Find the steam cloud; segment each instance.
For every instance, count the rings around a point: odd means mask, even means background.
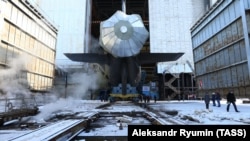
[[[0,97],[8,97],[8,98],[17,96],[15,95],[17,94],[28,94],[29,92],[27,89],[27,79],[22,75],[25,73],[22,73],[24,69],[25,71],[25,65],[27,62],[27,60],[29,60],[27,56],[19,56],[15,58],[14,58],[10,61],[9,66],[4,69],[0,69],[0,87],[1,93]]]
[[[36,116],[34,116],[35,121],[41,120],[49,118],[53,113],[62,110],[73,110],[77,104],[76,100],[91,99],[91,95],[93,91],[106,84],[106,78],[102,78],[103,76],[98,72],[79,72],[70,74],[69,82],[67,87],[63,86],[44,94],[37,93],[33,94],[37,103],[38,103],[40,113]],[[9,66],[3,69],[0,69],[0,98],[11,98],[16,97],[17,94],[21,94],[26,97],[30,97],[32,94],[28,88],[28,84],[27,79],[25,68],[28,63],[29,58],[26,56],[19,56],[13,59],[9,62]],[[95,96],[92,98],[96,98]],[[97,50],[94,51],[98,52]]]

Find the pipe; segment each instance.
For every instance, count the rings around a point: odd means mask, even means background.
[[[126,12],[126,0],[122,0],[122,10],[125,14]]]

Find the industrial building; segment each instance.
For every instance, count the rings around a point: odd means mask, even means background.
[[[160,1],[146,0],[136,1],[126,0],[126,14],[138,14],[142,17],[144,24],[149,31],[150,37],[144,45],[142,52],[159,53],[171,53],[184,52],[184,55],[176,61],[168,62],[159,62],[158,64],[142,65],[141,69],[146,71],[145,83],[151,85],[149,84],[158,85],[159,95],[160,99],[175,98],[179,95],[182,94],[194,93],[196,89],[194,77],[194,68],[193,61],[192,44],[190,32],[190,29],[197,19],[204,14],[211,4],[209,0],[198,0],[184,1],[180,0],[174,1]],[[110,1],[92,0],[92,18],[91,33],[98,39],[100,22],[106,20],[116,11],[122,9],[122,1]]]
[[[1,75],[0,81],[1,85],[6,82],[13,80],[18,80],[27,88],[32,91],[37,92],[45,92],[49,90],[53,87],[54,80],[55,62],[56,49],[57,35],[58,31],[56,27],[45,17],[41,10],[33,5],[27,0],[0,0],[0,64],[1,72],[6,71],[5,75]],[[18,92],[22,92],[17,90],[17,87],[11,83],[9,83],[14,91]],[[1,88],[1,93],[8,93],[5,87]],[[16,67],[19,71],[12,72]],[[16,63],[13,66],[13,61]]]
[[[154,53],[157,52],[184,52],[184,54],[181,58],[176,61],[168,62],[159,62],[157,65],[157,73],[159,76],[159,82],[164,85],[160,87],[162,98],[164,99],[168,97],[173,98],[177,96],[181,96],[187,98],[187,96],[195,93],[196,89],[194,75],[194,67],[190,29],[193,23],[195,23],[198,18],[201,17],[212,4],[207,0],[194,0],[184,1],[180,0],[174,1],[157,1],[149,0],[149,19],[150,41],[150,52]]]
[[[249,31],[249,2],[245,0],[230,1],[218,0],[163,1],[143,0],[138,1],[126,0],[126,14],[139,14],[142,18],[145,25],[151,36],[144,45],[142,52],[149,52],[153,53],[164,52],[183,52],[185,53],[179,60],[171,62],[160,62],[156,65],[154,64],[142,66],[142,70],[146,70],[146,83],[157,82],[161,99],[177,97],[177,95],[195,93],[202,95],[203,93],[217,91],[223,94],[227,93],[227,91],[232,90],[239,96],[248,97],[249,85]],[[1,0],[0,27],[1,32],[0,36],[1,42],[1,68],[9,68],[11,60],[19,54],[29,56],[30,58],[24,69],[26,73],[22,73],[17,77],[22,77],[26,78],[30,89],[36,91],[45,91],[53,86],[55,65],[63,74],[61,81],[65,81],[65,72],[66,68],[79,68],[79,71],[86,71],[86,67],[90,67],[100,72],[105,76],[101,78],[108,78],[106,71],[108,70],[107,66],[101,66],[97,64],[92,64],[78,63],[67,60],[63,53],[94,52],[101,52],[98,40],[100,35],[100,22],[106,20],[118,10],[122,10],[122,1],[111,1],[96,0],[80,1],[71,2],[59,0],[52,1],[48,0],[39,1],[35,0]],[[50,22],[36,5],[38,5],[56,24]],[[65,86],[66,82],[61,82],[62,86]],[[54,25],[58,25],[59,31]]]
[[[249,40],[250,28],[250,0],[220,0],[205,14],[195,23],[191,29],[194,60],[195,70],[195,77],[197,81],[199,88],[199,94],[209,93],[217,91],[221,93],[224,97],[230,90],[233,90],[237,97],[250,97],[250,81],[249,77],[250,71],[250,44]]]
[[[93,70],[97,72],[104,72],[103,68],[97,64],[89,64],[80,62],[75,62],[68,59],[63,53],[76,53],[89,52],[89,48],[93,50],[100,46],[98,44],[98,39],[92,36],[91,35],[91,0],[74,0],[73,2],[68,0],[41,0],[29,0],[35,5],[39,6],[52,20],[58,27],[57,43],[56,56],[55,61],[56,65],[54,89],[58,95],[62,97],[76,95],[81,95],[76,93],[88,93],[87,87],[85,91],[84,88],[92,84],[85,84],[86,78],[82,77],[87,74],[89,69]],[[99,82],[103,80],[101,76]],[[83,97],[85,96],[77,96],[77,98]]]
[[[191,93],[195,93],[196,87],[194,77],[194,67],[190,29],[195,22],[206,12],[215,0],[195,0],[185,1],[181,0],[173,1],[133,0],[125,0],[126,14],[139,14],[142,18],[143,22],[150,34],[150,37],[144,45],[142,52],[158,53],[167,52],[173,53],[178,52],[183,52],[186,54],[178,60],[173,62],[160,62],[157,64],[143,65],[141,69],[146,71],[145,83],[149,84],[152,82],[157,82],[152,84],[157,84],[161,99],[170,98],[175,98],[177,95]],[[59,0],[52,1],[48,0],[38,1],[34,0],[59,26],[58,42],[57,43],[58,48],[56,61],[58,62],[58,66],[63,70],[72,67],[82,68],[92,66],[93,64],[79,63],[70,61],[62,54],[67,53],[82,53],[97,52],[102,53],[99,43],[100,29],[100,22],[106,20],[118,10],[122,10],[123,5],[122,0],[118,1],[110,0],[99,0],[77,1],[72,2]],[[106,71],[108,70],[107,66],[100,66],[94,63],[94,68],[101,71],[105,77],[103,78],[108,78]]]

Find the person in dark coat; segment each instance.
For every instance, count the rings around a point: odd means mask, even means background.
[[[221,105],[220,103],[221,97],[219,92],[216,92],[215,99],[217,103],[218,107],[222,106]]]
[[[154,102],[156,103],[157,98],[155,94],[154,97]]]
[[[206,109],[209,109],[210,97],[210,96],[207,92],[204,97],[204,101],[205,103]]]
[[[232,103],[236,112],[239,112],[235,103],[236,101],[235,95],[234,95],[233,91],[230,91],[227,95],[227,105],[228,103],[227,108],[227,112],[229,112],[230,104]]]
[[[214,92],[212,94],[212,98],[213,106],[216,106],[216,102],[215,104],[216,100],[216,96]]]

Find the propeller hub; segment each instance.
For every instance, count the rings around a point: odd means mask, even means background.
[[[127,28],[126,26],[121,26],[120,29],[121,33],[126,33],[128,29]]]

